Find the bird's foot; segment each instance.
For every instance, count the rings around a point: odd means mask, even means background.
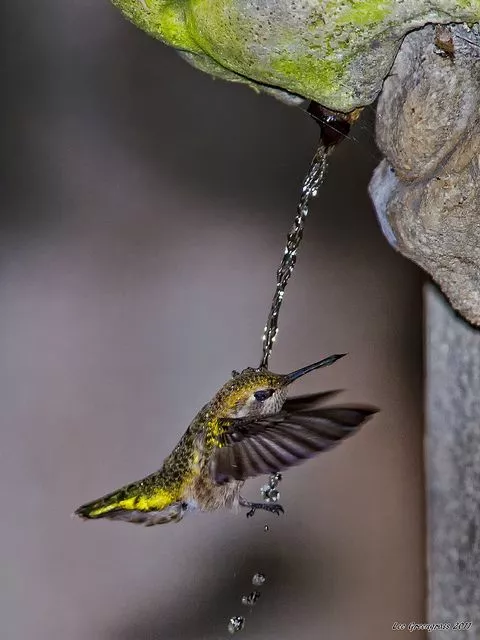
[[[247,518],[253,517],[257,509],[258,510],[263,510],[272,513],[276,514],[278,516],[284,513],[284,509],[281,504],[271,503],[254,503],[245,501],[242,506],[250,508],[246,515]]]

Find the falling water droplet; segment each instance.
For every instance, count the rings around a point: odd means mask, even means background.
[[[264,485],[261,489],[261,493],[263,498],[266,503],[277,502],[280,496],[279,492],[276,488],[269,485]]]
[[[255,605],[257,601],[260,597],[261,596],[260,592],[256,591],[252,591],[248,596],[243,596],[242,599],[242,604],[246,606],[251,606]]]
[[[257,573],[253,576],[252,580],[252,584],[255,586],[261,586],[265,583],[266,579],[266,576],[262,573]]]
[[[269,485],[270,489],[275,489],[281,481],[282,479],[282,474],[277,472],[278,473],[271,474],[269,478],[269,482],[268,487]]]
[[[264,532],[268,532],[269,531],[269,527],[268,524],[265,524],[264,528]]]
[[[279,500],[280,494],[278,490],[274,488],[271,488],[268,495],[268,502],[276,502]]]
[[[240,616],[232,616],[229,621],[228,625],[228,629],[229,633],[234,634],[240,631],[244,628],[245,621],[244,617]]]

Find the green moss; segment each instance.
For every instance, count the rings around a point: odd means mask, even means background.
[[[298,33],[269,23],[259,15],[246,16],[239,8],[238,0],[190,0],[186,14],[186,21],[190,32],[195,34],[196,42],[208,56],[224,68],[238,74],[239,80],[251,84],[255,82],[284,89],[291,93],[313,98],[318,94],[329,95],[338,92],[345,70],[345,58],[339,55],[339,48],[348,49],[349,45],[347,41],[340,44],[335,49],[327,44],[318,52],[309,46],[295,45],[298,40]],[[262,35],[266,29],[275,33],[275,46],[271,48],[262,41]],[[263,50],[261,56],[257,55],[259,50]]]
[[[464,10],[470,14],[470,17],[465,16],[464,19],[467,22],[471,20],[473,22],[480,20],[480,0],[456,0],[456,8]]]
[[[473,10],[474,8],[478,9],[480,5],[480,3],[476,0],[457,0],[456,3],[458,8],[465,9],[471,9]]]
[[[184,3],[177,0],[112,0],[113,4],[119,8],[130,21],[151,35],[176,48],[201,54],[201,50],[188,30],[185,17]]]
[[[312,54],[297,56],[286,56],[272,57],[270,63],[271,69],[279,80],[280,86],[288,86],[290,91],[312,98],[319,89],[323,95],[328,95],[339,92],[345,66],[345,62],[330,59],[326,57],[316,57]]]
[[[348,0],[344,3],[346,7],[340,11],[336,20],[337,25],[346,25],[350,24],[354,26],[363,27],[377,25],[383,22],[394,11],[393,0]],[[338,7],[338,1],[334,4]]]
[[[310,49],[308,54],[297,55],[291,52],[295,36],[285,39],[285,53],[280,56],[271,55],[270,66],[274,76],[280,80],[279,84],[306,97],[314,98],[320,94],[328,101],[328,97],[335,95],[337,100],[348,101],[353,96],[346,81],[351,60],[361,53],[372,32],[381,29],[392,10],[392,0],[346,0],[340,7],[338,0],[332,0],[323,8],[321,14],[313,15],[309,23],[310,39],[320,28],[323,37],[319,38],[319,47],[314,49],[310,43],[305,43],[304,49]],[[361,31],[357,31],[357,27],[362,27]],[[345,38],[346,31],[350,37]]]
[[[395,55],[396,45],[407,31],[420,25],[423,18],[430,22],[460,21],[473,21],[480,18],[480,0],[320,0],[306,2],[290,0],[278,0],[274,5],[260,0],[132,0],[111,0],[134,24],[165,43],[192,55],[186,56],[192,64],[212,75],[263,89],[277,90],[316,100],[332,108],[347,111],[373,99]]]
[[[234,67],[237,63],[242,63],[242,58],[248,45],[252,40],[252,34],[249,21],[239,12],[236,0],[189,0],[185,10],[186,22],[190,32],[195,34],[195,39],[204,52],[211,56],[224,66]],[[218,60],[218,51],[221,47],[224,58],[228,60],[228,65],[222,60]]]

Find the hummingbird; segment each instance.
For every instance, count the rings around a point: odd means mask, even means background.
[[[287,374],[276,374],[264,368],[246,368],[241,373],[233,371],[232,376],[197,414],[176,446],[158,471],[78,508],[74,513],[84,519],[109,519],[143,524],[147,526],[180,521],[187,512],[246,507],[250,518],[258,508],[278,515],[284,511],[280,504],[247,501],[240,492],[244,482],[250,478],[282,471],[331,448],[358,430],[377,410],[367,406],[322,406],[326,400],[337,392],[323,392],[286,399],[291,384],[307,373],[332,364],[347,354],[335,354]]]

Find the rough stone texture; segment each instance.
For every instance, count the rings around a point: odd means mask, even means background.
[[[182,51],[190,62],[202,70],[224,79],[245,83],[260,90],[271,90],[278,97],[294,103],[304,99],[312,99],[331,109],[347,112],[371,102],[375,99],[392,64],[403,37],[408,32],[429,23],[478,22],[480,18],[480,0],[167,0],[112,0],[132,22],[152,35]]]
[[[431,623],[441,622],[472,621],[472,628],[464,631],[437,631],[431,634],[435,640],[477,640],[480,636],[480,333],[452,311],[445,299],[433,286],[429,286],[426,295],[427,324],[426,337],[426,410],[427,426],[426,449],[428,512],[429,617]]]
[[[479,164],[480,142],[480,38],[477,31],[460,26],[450,28],[454,51],[453,57],[442,53],[435,45],[434,27],[427,27],[406,37],[380,96],[377,109],[376,134],[377,142],[385,157],[375,172],[369,188],[383,232],[392,245],[427,271],[440,286],[454,307],[473,324],[480,325],[480,175]]]

